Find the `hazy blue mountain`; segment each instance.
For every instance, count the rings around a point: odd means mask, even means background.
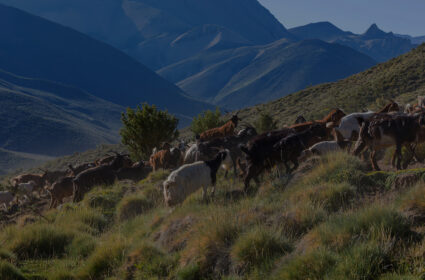
[[[206,53],[200,55],[162,69],[159,73],[170,80],[174,81],[189,94],[202,100],[207,100],[226,107],[235,108],[240,108],[279,98],[308,86],[330,81],[335,81],[364,70],[376,64],[373,59],[348,47],[337,44],[331,44],[318,40],[307,40],[299,42],[294,42],[290,40],[283,39],[264,46],[243,47],[238,49]]]
[[[91,149],[102,143],[119,143],[120,114],[126,108],[106,101],[91,95],[77,88],[45,80],[22,77],[0,70],[0,128],[0,148],[3,155],[0,159],[0,169],[9,170],[29,164],[34,164],[51,157],[64,155]]]
[[[338,37],[345,36],[353,35],[353,33],[344,31],[340,29],[331,23],[329,22],[319,22],[315,23],[311,23],[303,26],[292,28],[288,30],[290,32],[298,38],[301,39],[319,39],[325,41],[331,41],[337,39]]]
[[[187,116],[191,116],[210,106],[193,100],[187,97],[178,87],[162,78],[129,56],[114,48],[71,29],[16,9],[0,5],[0,65],[0,69],[22,76],[53,81],[80,88],[98,97],[117,104],[127,106],[135,106],[139,103],[144,102],[157,105],[162,108],[167,108],[170,112]]]
[[[391,32],[387,33],[379,29],[379,28],[376,24],[372,24],[364,34],[354,34],[350,32],[344,32],[330,23],[326,22],[318,22],[299,27],[293,28],[289,30],[293,35],[300,39],[319,39],[327,42],[340,44],[348,46],[373,58],[379,62],[383,62],[400,55],[406,53],[416,46],[416,43],[411,42],[409,39],[398,36]]]
[[[293,36],[256,0],[187,0],[183,1],[169,0],[39,0],[0,0],[0,3],[11,5],[72,28],[110,44],[126,52],[146,65],[155,70],[188,57],[212,45],[223,48],[239,44],[266,44],[281,38]],[[201,36],[204,40],[193,39],[193,35]],[[178,40],[186,33],[186,41]],[[210,26],[219,26],[215,30]]]
[[[415,37],[408,35],[398,34],[394,34],[397,36],[402,38],[409,39],[412,43],[413,44],[419,45],[425,42],[425,36],[419,36]]]

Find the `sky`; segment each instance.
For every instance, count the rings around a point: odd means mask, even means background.
[[[425,36],[425,0],[260,0],[258,1],[271,11],[277,19],[281,21],[286,28],[294,27],[314,22],[327,21],[346,31],[350,31],[356,33],[364,33],[371,24],[376,23],[379,28],[387,32],[391,31],[395,33],[416,36]]]

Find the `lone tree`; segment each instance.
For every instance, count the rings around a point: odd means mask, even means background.
[[[123,113],[121,119],[124,126],[120,132],[122,139],[122,143],[127,146],[133,158],[137,160],[147,159],[150,156],[152,149],[160,143],[165,142],[172,142],[178,137],[179,133],[177,129],[178,119],[173,116],[166,111],[159,111],[155,105],[150,106],[145,103],[141,107],[139,104],[135,110],[127,107],[127,111]]]
[[[254,124],[254,125],[256,129],[259,133],[263,133],[269,131],[271,131],[277,129],[277,123],[269,113],[262,111],[258,111],[259,115],[257,119]]]
[[[212,128],[218,127],[224,124],[224,123],[221,119],[222,114],[218,108],[216,108],[215,112],[214,112],[210,110],[205,111],[194,118],[192,123],[191,126],[191,130],[196,136],[196,134],[200,134]]]

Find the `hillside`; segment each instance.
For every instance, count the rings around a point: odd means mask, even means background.
[[[95,187],[80,204],[67,203],[62,209],[48,211],[48,197],[36,198],[29,204],[0,216],[0,279],[180,279],[184,280],[197,279],[307,279],[422,279],[424,268],[425,244],[423,222],[425,216],[424,185],[422,178],[425,173],[424,168],[401,172],[372,172],[357,158],[342,153],[308,160],[291,176],[272,173],[262,177],[260,187],[248,195],[241,193],[243,183],[219,176],[215,196],[205,203],[200,190],[187,198],[184,203],[171,210],[164,206],[161,184],[169,173],[160,171],[137,183],[120,182],[110,187]]]
[[[85,1],[45,0],[36,4],[31,0],[14,1],[10,0],[0,0],[0,2],[15,6],[75,29],[93,37],[113,45],[149,67],[166,79],[176,84],[196,100],[205,101],[229,108],[239,108],[272,100],[312,85],[341,79],[370,67],[375,64],[374,60],[340,46],[332,46],[309,42],[299,43],[305,38],[298,38],[289,32],[256,0],[219,1],[205,0],[176,1],[172,0],[118,0],[103,1],[104,5],[97,1]],[[291,47],[286,46],[288,42],[294,43]]]
[[[216,40],[221,42],[220,47],[231,45],[239,42],[233,38],[226,36],[221,36],[221,31],[202,30],[205,26],[212,25],[228,30],[228,34],[238,34],[237,36],[243,38],[244,43],[248,42],[252,44],[265,44],[284,37],[291,37],[284,27],[256,0],[237,0],[233,1],[221,0],[191,0],[185,1],[163,0],[117,0],[96,0],[92,1],[78,0],[71,1],[63,0],[46,0],[34,2],[33,0],[1,0],[0,3],[6,4],[19,8],[77,30],[114,46],[126,52],[152,69],[158,69],[167,65],[188,57],[206,48]],[[190,40],[180,41],[178,45],[175,41],[186,33],[204,33],[204,37],[208,37],[208,33],[214,33],[208,41]]]
[[[381,30],[376,24],[372,24],[364,34],[355,34],[343,31],[329,22],[318,22],[299,27],[291,28],[289,31],[295,36],[300,39],[318,39],[332,43],[336,43],[347,46],[365,54],[380,62],[384,62],[407,52],[416,46],[416,43],[407,38],[403,38],[391,32],[387,33]]]
[[[200,100],[205,100],[229,108],[241,108],[269,101],[295,92],[308,86],[341,79],[369,68],[376,64],[374,60],[349,48],[335,44],[330,44],[317,40],[307,40],[299,42],[295,42],[286,39],[282,39],[273,43],[262,46],[243,47],[231,50],[203,53],[160,70],[158,73],[175,83],[190,95]]]
[[[94,148],[100,143],[115,143],[119,141],[118,131],[121,125],[120,118],[121,113],[125,108],[98,98],[76,88],[48,81],[22,77],[0,70],[0,127],[0,146],[7,155],[0,157],[0,174],[18,168],[26,168],[50,157],[59,156]]]
[[[256,112],[259,110],[270,112],[279,123],[281,125],[285,125],[292,124],[298,115],[303,115],[308,119],[319,119],[333,108],[338,107],[342,109],[348,113],[361,110],[365,108],[372,109],[376,109],[381,107],[387,103],[389,99],[394,99],[404,104],[416,102],[418,95],[425,95],[425,44],[423,44],[408,53],[399,57],[373,67],[363,72],[333,83],[324,84],[308,88],[285,97],[265,104],[241,110],[240,115],[243,119],[249,122],[253,122],[256,117]]]
[[[0,5],[0,37],[4,39],[0,40],[0,68],[17,75],[51,81],[68,85],[84,90],[97,97],[124,106],[133,106],[144,101],[162,108],[167,108],[170,112],[190,117],[206,108],[211,108],[203,103],[194,101],[187,97],[179,88],[165,80],[135,60],[123,53],[106,44],[95,40],[71,29],[29,14],[16,9]]]

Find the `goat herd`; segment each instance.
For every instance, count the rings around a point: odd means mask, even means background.
[[[211,129],[197,136],[196,142],[190,145],[181,142],[176,148],[165,142],[159,150],[155,148],[148,162],[132,163],[128,155],[115,154],[94,162],[74,167],[70,166],[68,171],[45,171],[42,175],[26,174],[13,178],[11,182],[17,193],[30,194],[34,191],[45,189],[50,193],[51,199],[50,208],[58,206],[64,198],[72,196],[74,202],[81,201],[86,193],[95,185],[111,185],[117,180],[129,180],[138,181],[146,177],[150,172],[160,169],[174,169],[163,184],[164,200],[169,207],[183,202],[187,196],[203,187],[203,198],[206,199],[208,187],[213,187],[211,195],[214,195],[217,171],[222,167],[227,178],[228,171],[233,169],[235,175],[243,178],[245,192],[249,190],[251,179],[259,184],[259,175],[278,164],[283,164],[289,174],[298,168],[299,162],[314,154],[319,156],[333,151],[344,150],[358,156],[368,148],[370,155],[370,160],[374,170],[379,170],[376,158],[377,151],[393,146],[396,148],[391,162],[397,169],[406,168],[411,160],[405,161],[402,167],[402,146],[406,147],[418,161],[415,151],[417,145],[425,140],[425,99],[420,97],[416,106],[407,105],[404,112],[398,103],[392,101],[377,113],[371,111],[354,113],[347,115],[340,109],[333,109],[324,119],[308,122],[300,115],[294,125],[277,130],[266,132],[259,135],[253,127],[248,126],[235,133],[240,120],[236,114],[221,127]],[[0,192],[0,203],[6,206],[14,200],[15,196],[9,191]],[[351,152],[352,143],[354,147]]]

